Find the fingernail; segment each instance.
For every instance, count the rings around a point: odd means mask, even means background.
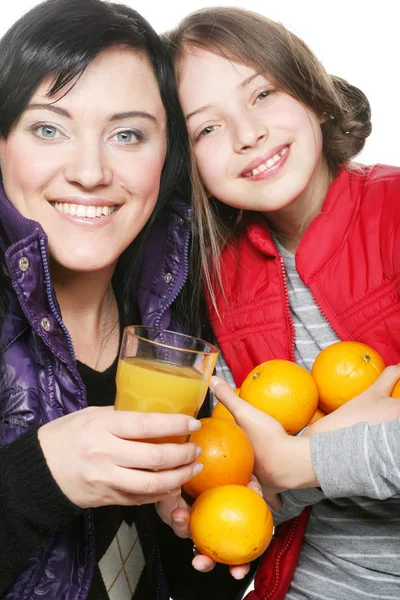
[[[173,517],[173,519],[172,519],[175,523],[179,523],[179,524],[187,522],[187,519],[182,517]]]
[[[212,392],[214,392],[215,387],[219,380],[214,376],[213,376],[210,381],[210,382],[209,386]]]
[[[198,420],[193,419],[189,421],[189,423],[188,427],[190,431],[196,431],[200,429],[201,427],[201,422]]]
[[[195,453],[196,457],[198,457],[202,454],[202,450],[200,446],[197,446]]]
[[[176,488],[176,489],[170,491],[167,493],[171,496],[176,496],[181,494],[181,490],[180,488]]]
[[[193,470],[193,474],[197,474],[201,472],[203,470],[204,466],[202,463],[198,462],[197,462],[194,467]]]

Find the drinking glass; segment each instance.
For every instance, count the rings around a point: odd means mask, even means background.
[[[117,392],[114,409],[118,410],[159,413],[178,413],[196,417],[204,399],[218,354],[216,347],[206,341],[190,336],[158,328],[132,325],[124,329],[116,378]],[[152,442],[163,443],[167,442],[184,443],[188,436],[170,436],[151,439]]]

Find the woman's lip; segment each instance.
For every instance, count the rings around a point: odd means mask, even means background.
[[[240,176],[247,176],[246,174],[257,168],[275,155],[282,151],[282,149],[286,147],[290,148],[290,144],[282,144],[277,146],[250,162],[246,167],[240,174]]]
[[[107,199],[102,197],[89,197],[85,198],[79,197],[58,197],[56,198],[52,198],[48,200],[50,203],[54,203],[73,204],[87,206],[103,207],[108,206],[117,206],[120,204],[111,199]]]
[[[250,175],[243,178],[247,180],[254,181],[263,180],[273,176],[281,170],[286,162],[288,157],[290,153],[290,146],[288,146],[288,151],[271,167],[255,175]],[[264,163],[259,163],[262,164]]]
[[[119,211],[119,208],[109,215],[100,217],[88,218],[90,217],[79,217],[62,212],[58,211],[53,207],[56,213],[65,221],[78,226],[96,228],[100,228],[106,226]]]

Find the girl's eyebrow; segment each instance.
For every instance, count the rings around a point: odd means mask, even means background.
[[[238,88],[241,89],[245,87],[249,84],[260,75],[264,75],[264,71],[260,71],[253,74],[247,78],[238,85]],[[213,106],[209,104],[205,105],[186,115],[186,119],[187,121],[192,117],[206,110],[210,109]]]
[[[157,118],[152,114],[147,112],[141,111],[128,111],[114,114],[108,117],[109,122],[115,121],[133,117],[136,118],[141,118],[149,120],[157,124],[158,122]],[[66,110],[53,104],[49,103],[33,103],[28,105],[26,110],[45,109],[56,113],[67,118],[72,119],[71,114]]]

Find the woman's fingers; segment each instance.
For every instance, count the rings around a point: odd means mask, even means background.
[[[160,495],[179,487],[203,469],[202,463],[192,463],[189,465],[185,465],[172,470],[160,471],[156,472],[117,467],[114,468],[108,485],[129,494],[147,495],[151,496],[156,495]]]
[[[186,508],[181,507],[175,509],[171,514],[171,526],[177,536],[182,538],[186,538],[190,537],[190,530],[189,526],[190,520],[190,511]]]
[[[159,470],[172,469],[182,465],[191,463],[200,456],[201,452],[200,447],[193,443],[175,444],[155,444],[125,440],[119,438],[113,437],[111,449],[115,463],[122,467],[155,470]]]
[[[109,432],[120,438],[132,440],[145,440],[149,438],[166,437],[171,436],[188,435],[194,431],[200,429],[201,425],[200,421],[186,415],[153,413],[142,413],[130,411],[113,411],[107,413],[107,427]],[[101,416],[91,413],[90,417],[93,419],[101,418]]]
[[[233,577],[238,580],[240,580],[244,578],[248,573],[250,569],[250,565],[251,564],[248,563],[241,565],[230,566],[230,572]]]
[[[206,556],[201,554],[197,554],[193,559],[192,562],[192,566],[197,570],[201,572],[208,572],[212,570],[215,566],[216,563],[213,560]]]

